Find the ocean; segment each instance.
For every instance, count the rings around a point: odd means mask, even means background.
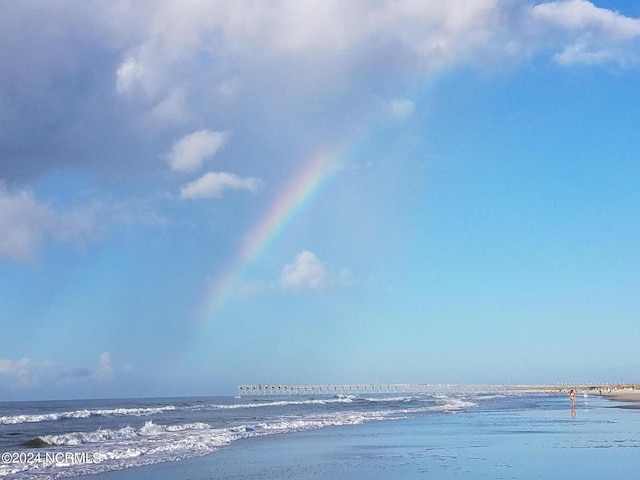
[[[493,395],[426,395],[380,394],[297,396],[263,396],[88,400],[0,403],[0,479],[55,479],[87,475],[86,480],[155,479],[228,479],[311,478],[315,479],[450,478],[524,479],[533,478],[599,478],[640,479],[640,410],[619,409],[617,403],[595,396],[579,401],[573,410],[564,394],[521,394]]]

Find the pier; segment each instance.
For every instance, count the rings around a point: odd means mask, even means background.
[[[334,395],[385,394],[436,395],[487,395],[525,393],[565,393],[572,389],[580,392],[586,390],[592,393],[600,393],[631,389],[640,389],[640,385],[632,384],[588,384],[584,383],[542,384],[437,384],[415,383],[403,383],[381,384],[375,383],[371,384],[310,384],[306,385],[284,384],[244,384],[238,385],[238,395],[243,396],[279,395],[284,396],[298,395],[303,396]]]
[[[488,394],[504,394],[516,392],[530,391],[531,386],[499,384],[495,385],[479,384],[419,384],[395,383],[393,384],[327,384],[305,385],[275,384],[250,384],[238,385],[238,392],[240,396],[253,395],[281,395],[285,396],[296,395],[314,396],[315,395],[382,394],[443,395]],[[535,391],[541,391],[542,386],[536,386]]]

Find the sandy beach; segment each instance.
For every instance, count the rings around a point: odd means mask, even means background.
[[[640,409],[640,390],[636,389],[622,389],[620,390],[616,390],[609,393],[604,393],[603,397],[610,400],[620,402],[625,402],[625,405],[619,405],[618,408],[633,409]]]

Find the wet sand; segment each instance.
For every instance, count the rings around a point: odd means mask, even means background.
[[[609,393],[603,394],[603,397],[610,400],[618,402],[625,402],[625,405],[619,405],[618,408],[631,409],[640,409],[640,390],[632,389],[627,389],[625,390],[616,390]]]

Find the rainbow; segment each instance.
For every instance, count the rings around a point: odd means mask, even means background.
[[[232,297],[245,271],[263,255],[273,241],[286,227],[297,214],[304,208],[339,167],[338,155],[334,152],[322,152],[313,156],[292,179],[279,196],[277,196],[266,212],[243,239],[235,259],[223,273],[217,276],[206,292],[205,299],[198,315],[201,322],[205,323],[213,319],[228,299]]]

